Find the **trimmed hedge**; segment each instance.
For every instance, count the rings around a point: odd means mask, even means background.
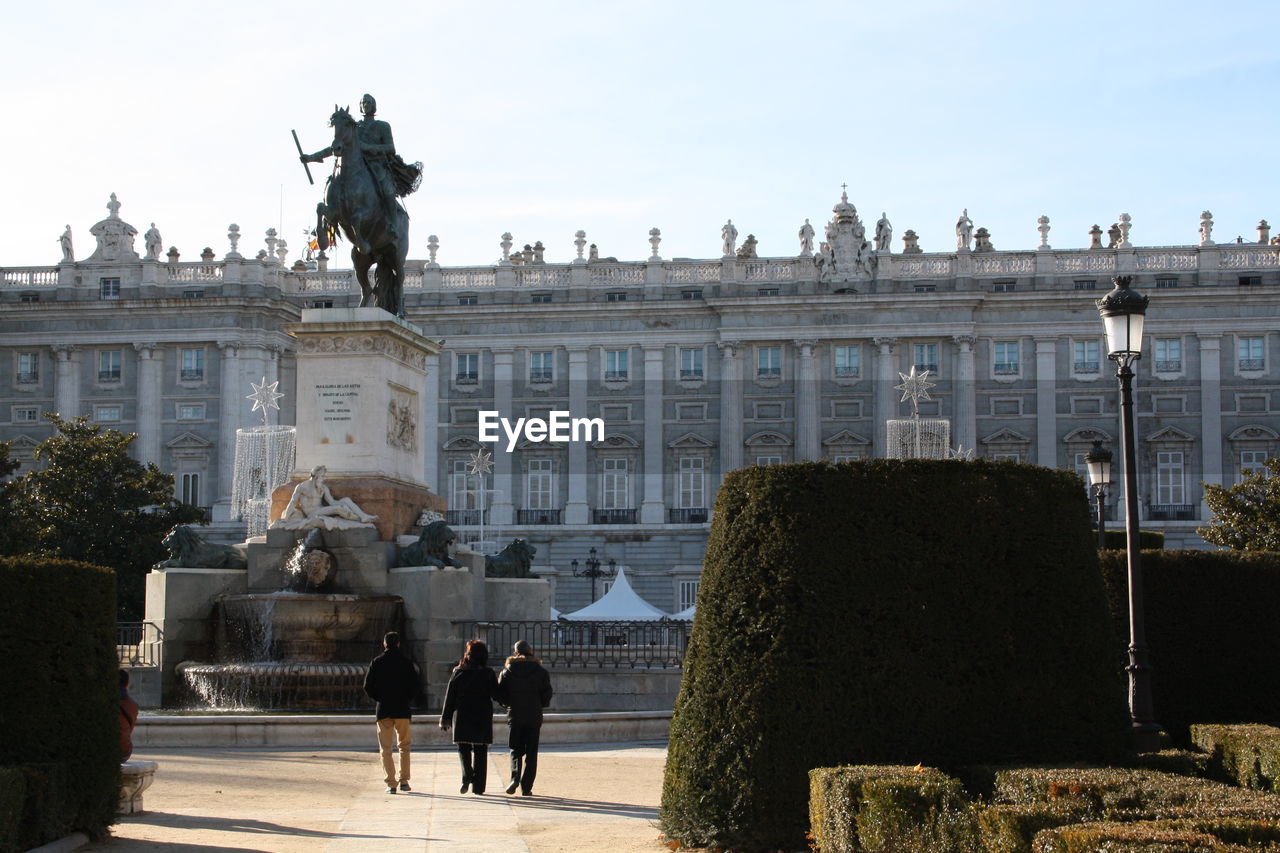
[[[1075,474],[1009,463],[875,459],[834,465],[815,463],[741,469],[728,475],[719,493],[702,576],[699,609],[674,710],[660,815],[663,833],[688,845],[717,845],[743,851],[791,848],[803,843],[810,768],[871,763],[947,766],[993,762],[1112,761],[1128,747],[1120,644],[1109,625],[1087,508]]]
[[[918,849],[923,850],[944,850],[956,853],[981,850],[971,801],[960,782],[933,768],[870,766],[848,766],[833,768],[818,768],[810,772],[810,834],[817,849],[827,851]]]
[[[1141,550],[1162,550],[1164,546],[1165,535],[1163,531],[1144,530],[1139,529],[1139,546]],[[1127,549],[1127,531],[1122,527],[1118,529],[1107,529],[1105,533],[1105,544],[1107,550],[1119,550],[1123,551]],[[1095,526],[1092,533],[1095,543],[1097,539],[1097,530]]]
[[[1201,725],[1190,726],[1191,739],[1195,746],[1208,754],[1208,760],[1215,771],[1235,784],[1246,788],[1280,793],[1280,728],[1260,725]]]
[[[1250,848],[1224,842],[1220,837],[1206,831],[1194,822],[1136,822],[1132,823],[1091,823],[1044,830],[1035,837],[1034,853],[1236,853]]]
[[[1142,552],[1146,621],[1155,719],[1179,744],[1187,744],[1189,726],[1194,723],[1280,723],[1280,668],[1273,663],[1280,659],[1280,631],[1275,630],[1276,613],[1280,611],[1280,553],[1260,552],[1174,550]],[[1126,560],[1124,552],[1102,552],[1100,559],[1115,627],[1128,642]]]
[[[0,850],[36,847],[76,830],[99,836],[113,821],[119,783],[120,746],[115,627],[116,600],[115,577],[110,569],[63,560],[19,557],[0,559],[0,588],[5,589],[5,609],[0,615],[0,644],[8,662],[5,690],[0,693],[0,714],[5,730],[0,742],[0,817]],[[21,817],[14,823],[12,809],[5,807],[22,788]],[[23,782],[17,783],[14,773],[20,772]]]

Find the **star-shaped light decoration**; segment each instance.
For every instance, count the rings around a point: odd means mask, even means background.
[[[920,400],[931,400],[928,389],[936,386],[936,383],[929,382],[930,371],[926,370],[921,373],[917,373],[917,367],[912,365],[910,372],[906,374],[898,373],[903,383],[893,388],[904,392],[899,402],[911,399],[913,407],[913,415],[918,414],[918,405]]]
[[[974,457],[974,450],[971,448],[965,448],[958,444],[955,448],[949,448],[947,452],[947,458],[965,461],[972,461]]]
[[[268,384],[264,375],[260,383],[250,383],[254,393],[245,397],[255,402],[250,412],[262,410],[263,425],[268,426],[268,414],[270,409],[280,410],[277,401],[285,395],[276,391],[279,384],[278,380]]]
[[[469,474],[473,475],[490,473],[493,469],[493,463],[492,456],[486,451],[480,450],[470,457],[466,467]]]

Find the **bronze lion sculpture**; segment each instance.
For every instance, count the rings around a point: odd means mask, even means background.
[[[401,549],[397,561],[397,566],[436,566],[441,568],[461,566],[449,556],[449,549],[455,540],[455,534],[445,521],[437,520],[425,525],[418,541]]]
[[[233,546],[211,543],[207,541],[189,525],[177,525],[171,529],[161,542],[169,552],[169,558],[156,564],[154,568],[212,568],[243,569],[247,568],[246,556],[243,551]]]
[[[487,576],[503,578],[528,578],[533,577],[530,571],[533,558],[536,554],[536,548],[524,539],[516,538],[497,555],[486,555],[485,559]]]

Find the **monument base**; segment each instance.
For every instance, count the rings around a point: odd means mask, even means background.
[[[395,541],[398,536],[409,533],[424,510],[432,510],[444,514],[447,501],[424,486],[412,484],[382,476],[346,477],[329,475],[325,481],[335,498],[351,498],[364,512],[377,516],[374,526],[381,541]],[[269,517],[271,522],[278,519],[286,506],[297,484],[307,478],[297,477],[273,490]]]

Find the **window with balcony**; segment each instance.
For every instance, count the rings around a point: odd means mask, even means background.
[[[105,350],[98,353],[98,382],[103,383],[120,383],[122,378],[122,352],[118,350]]]
[[[35,352],[17,352],[15,362],[15,380],[18,385],[33,385],[39,383],[39,366],[40,362],[39,353]]]
[[[455,353],[455,383],[459,385],[478,385],[479,371],[479,353],[472,352]]]
[[[679,460],[677,506],[681,509],[696,509],[701,511],[705,514],[705,478],[704,473],[705,463],[702,457],[684,457]]]
[[[1020,347],[1019,342],[995,342],[993,346],[994,362],[994,374],[1000,376],[1017,376],[1020,372]]]
[[[180,380],[185,381],[203,381],[205,373],[205,349],[201,348],[183,348],[180,352],[181,365],[180,372]]]
[[[1264,338],[1260,336],[1242,336],[1237,339],[1237,345],[1238,367],[1240,371],[1261,371],[1265,369],[1265,359]]]
[[[1154,343],[1154,368],[1156,372],[1171,373],[1180,373],[1182,369],[1182,338],[1155,338]]]
[[[554,379],[554,353],[550,351],[530,352],[530,374],[529,379],[531,383],[551,383]]]
[[[105,300],[114,300],[120,298],[120,279],[115,277],[99,279],[99,298]]]
[[[631,506],[629,470],[629,459],[621,457],[602,459],[600,494],[600,507],[594,514],[596,523],[629,523],[634,521],[634,511]]]
[[[680,353],[680,367],[679,379],[684,380],[702,380],[704,376],[704,350],[700,348],[681,348]]]
[[[1096,340],[1085,340],[1081,341],[1073,341],[1073,372],[1077,374],[1096,374],[1100,372],[1100,343]]]
[[[938,343],[918,343],[913,345],[913,363],[918,373],[928,371],[936,375],[938,371]]]
[[[530,459],[527,463],[526,486],[526,508],[535,511],[548,511],[555,509],[555,497],[553,485],[553,463],[551,459]]]
[[[629,379],[629,351],[625,349],[605,350],[605,381],[624,382]]]
[[[1183,453],[1179,451],[1159,451],[1157,455],[1157,487],[1156,504],[1164,506],[1185,505],[1185,477]]]
[[[468,473],[466,459],[454,459],[451,464],[450,481],[450,495],[448,521],[452,524],[479,524],[479,476]]]
[[[857,378],[860,374],[860,347],[852,345],[834,347],[834,373],[837,378]]]
[[[776,346],[768,346],[757,348],[757,376],[761,378],[781,378],[781,348]]]

